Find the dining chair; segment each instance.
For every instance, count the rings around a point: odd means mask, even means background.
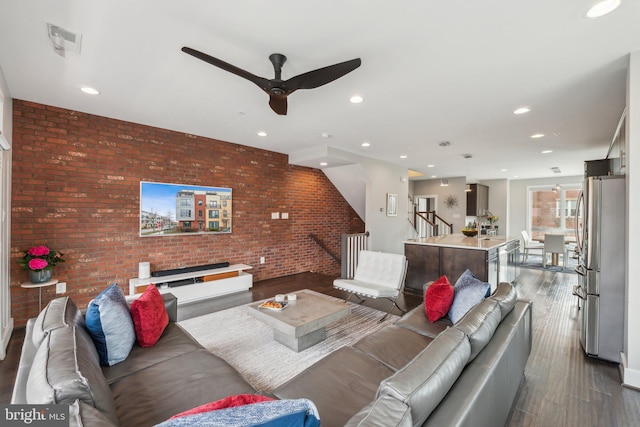
[[[538,250],[543,251],[544,247],[543,243],[539,242],[535,242],[531,240],[526,230],[522,230],[521,233],[523,240],[523,261],[521,262],[526,262],[530,250]]]
[[[565,244],[565,236],[562,234],[545,234],[543,253],[542,260],[544,268],[546,268],[547,262],[547,254],[561,254],[563,257],[563,266],[566,267],[567,261],[567,248]]]

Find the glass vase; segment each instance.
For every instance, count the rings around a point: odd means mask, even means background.
[[[44,270],[34,271],[30,270],[29,273],[30,282],[33,283],[42,283],[51,280],[52,276],[52,271],[51,269],[48,269]]]

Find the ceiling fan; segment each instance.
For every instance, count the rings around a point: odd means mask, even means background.
[[[281,69],[287,58],[284,54],[275,53],[269,56],[275,70],[275,79],[262,78],[209,55],[188,47],[182,47],[182,51],[217,67],[251,81],[268,94],[270,98],[269,104],[273,111],[280,115],[287,115],[287,96],[299,89],[313,89],[331,82],[358,68],[361,64],[362,59],[358,58],[307,72],[291,78],[285,81],[281,80]]]

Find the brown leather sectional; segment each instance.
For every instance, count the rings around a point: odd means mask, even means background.
[[[418,425],[495,426],[504,424],[518,389],[531,348],[531,302],[517,300],[515,289],[510,284],[502,283],[494,294],[473,308],[455,326],[445,321],[429,323],[421,305],[405,315],[397,322],[329,355],[274,391],[273,396],[280,398],[308,397],[317,405],[323,426],[407,426]],[[175,323],[177,310],[175,297],[164,294],[170,322],[158,343],[150,348],[135,347],[126,360],[111,367],[101,367],[91,340],[84,328],[84,318],[70,298],[60,298],[51,302],[39,317],[28,322],[12,403],[70,403],[71,425],[98,426],[153,426],[180,412],[230,395],[258,392],[227,362],[207,351]]]

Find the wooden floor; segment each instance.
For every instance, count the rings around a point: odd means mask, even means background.
[[[533,349],[525,370],[525,377],[506,426],[578,426],[582,427],[599,426],[640,426],[640,391],[621,387],[617,365],[589,358],[583,354],[579,341],[578,311],[575,297],[571,295],[571,287],[577,283],[577,275],[528,269],[522,268],[516,281],[519,297],[533,300]],[[347,294],[332,287],[332,277],[310,273],[304,273],[287,277],[257,282],[249,292],[236,294],[199,303],[179,306],[178,316],[181,320],[247,303],[306,288],[345,299]],[[0,363],[0,404],[9,403],[24,334],[24,330],[18,329],[14,333],[9,344],[7,358]],[[405,293],[399,300],[399,306],[411,309],[421,303],[421,297]],[[388,300],[372,301],[365,304],[387,311],[389,304]]]

